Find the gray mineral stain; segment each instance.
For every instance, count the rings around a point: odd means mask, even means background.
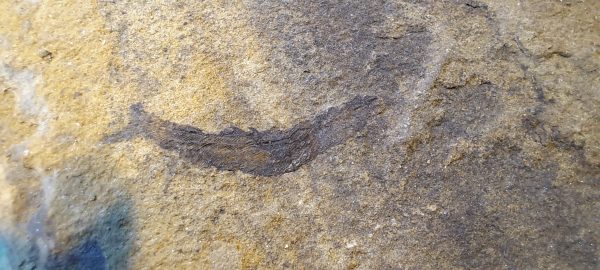
[[[239,170],[250,174],[264,176],[275,176],[296,170],[330,148],[343,143],[364,129],[369,119],[381,112],[377,98],[373,96],[358,96],[339,107],[332,107],[321,113],[311,120],[302,121],[291,128],[286,130],[271,129],[264,131],[253,129],[246,131],[236,127],[230,127],[217,134],[204,133],[201,129],[187,125],[183,125],[160,119],[152,114],[145,111],[140,102],[131,106],[131,123],[121,131],[106,137],[103,142],[113,143],[139,137],[154,141],[163,149],[177,152],[183,158],[193,163],[229,171]]]

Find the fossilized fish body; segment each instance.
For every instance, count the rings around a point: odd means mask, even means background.
[[[108,143],[113,143],[138,137],[142,137],[154,141],[163,149],[176,152],[183,158],[195,164],[214,167],[220,170],[238,170],[255,175],[268,176],[280,175],[284,173],[294,171],[331,147],[343,143],[365,128],[369,119],[380,113],[379,104],[376,97],[370,96],[358,96],[339,107],[333,107],[318,115],[314,119],[301,122],[289,129],[283,130],[272,129],[264,131],[251,130],[245,131],[236,127],[230,127],[217,134],[204,133],[201,129],[192,126],[179,124],[161,119],[145,111],[142,105],[138,103],[131,106],[131,123],[121,131],[106,137],[104,141]]]

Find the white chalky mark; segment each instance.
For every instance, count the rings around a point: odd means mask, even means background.
[[[46,131],[48,127],[49,111],[45,101],[41,97],[36,94],[36,90],[42,82],[41,76],[28,69],[18,70],[13,69],[8,65],[3,62],[0,66],[0,75],[12,88],[15,94],[17,107],[26,116],[35,118],[38,124],[37,131],[37,135],[40,135]]]
[[[23,116],[33,119],[37,123],[37,128],[35,133],[9,148],[9,153],[13,162],[21,162],[21,160],[29,155],[30,151],[28,147],[32,140],[42,138],[48,129],[48,124],[51,117],[49,110],[44,99],[35,92],[42,83],[42,77],[29,69],[18,70],[11,67],[8,64],[0,62],[0,79],[11,88],[8,89],[14,92],[15,100],[15,106]],[[57,176],[56,172],[50,175],[46,175],[43,168],[35,168],[39,177],[41,184],[41,199],[40,206],[32,216],[26,226],[28,236],[37,247],[38,257],[37,265],[42,266],[46,264],[49,255],[55,244],[53,236],[48,232],[45,226],[48,218],[48,213],[54,198],[55,188],[55,184]]]

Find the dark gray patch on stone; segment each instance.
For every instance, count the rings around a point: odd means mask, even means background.
[[[346,2],[324,1],[259,1],[249,5],[254,12],[251,22],[269,44],[271,53],[271,61],[285,77],[281,79],[289,81],[301,88],[304,96],[333,94],[342,95],[357,95],[363,93],[369,93],[388,98],[398,90],[398,81],[405,80],[410,77],[422,77],[426,70],[424,66],[427,56],[427,49],[432,40],[431,32],[424,23],[408,18],[401,4],[379,1]],[[386,20],[394,17],[393,21]]]
[[[443,132],[454,137],[458,137],[473,138],[485,133],[487,129],[494,126],[495,119],[502,111],[503,105],[499,98],[500,94],[497,88],[490,84],[485,83],[481,85],[472,87],[462,87],[455,89],[449,89],[441,93],[443,97],[445,108],[443,116],[438,120],[440,132]]]

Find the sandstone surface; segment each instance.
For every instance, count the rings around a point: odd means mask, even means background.
[[[0,0],[0,269],[599,269],[600,260],[600,0],[524,0],[258,1],[82,1]]]

